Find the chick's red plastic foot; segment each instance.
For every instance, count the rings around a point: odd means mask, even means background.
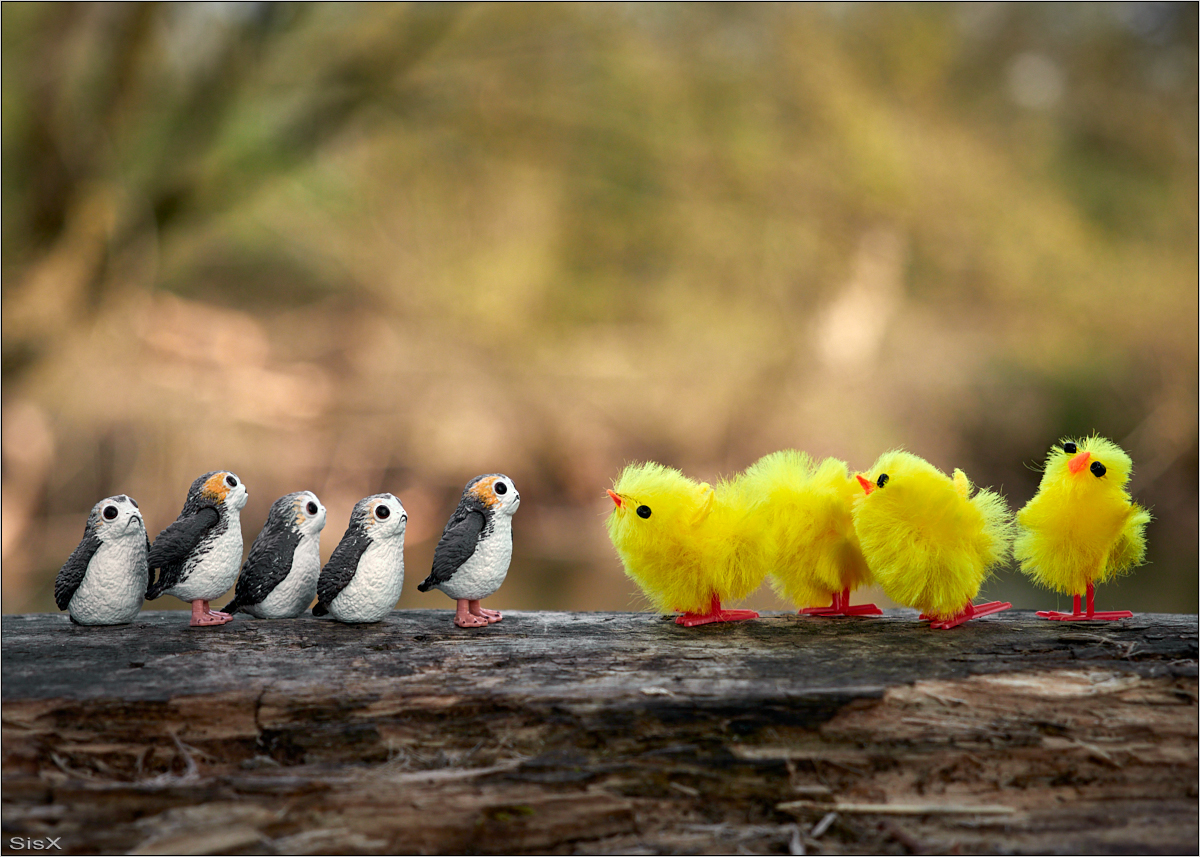
[[[701,614],[686,613],[676,618],[676,624],[686,627],[692,627],[712,623],[740,621],[758,618],[759,614],[755,611],[738,609],[722,609],[719,598],[713,596],[708,613]]]
[[[459,627],[466,628],[472,628],[485,627],[490,623],[487,617],[473,613],[470,608],[472,602],[467,599],[457,599],[457,606],[454,624]],[[477,610],[478,608],[478,601],[474,601]]]
[[[839,614],[842,609],[842,595],[838,592],[833,592],[831,598],[832,602],[830,606],[826,607],[812,607],[804,608],[799,611],[799,615],[824,616],[834,616]]]
[[[972,619],[1000,612],[1011,608],[1011,603],[1007,602],[994,601],[977,605],[968,603],[962,612],[949,619],[939,620],[922,614],[922,618],[929,618],[931,622],[930,628],[947,630],[958,626]]]
[[[210,610],[208,601],[202,600],[191,601],[192,607],[190,625],[194,627],[221,625],[233,620],[232,615]]]
[[[1058,611],[1037,611],[1037,617],[1059,621],[1113,621],[1132,617],[1132,611],[1094,611],[1094,585],[1089,583],[1086,592],[1087,605],[1086,610],[1082,609],[1081,596],[1077,594],[1073,596],[1073,613],[1065,613]]]
[[[882,615],[882,610],[873,604],[850,605],[850,590],[847,588],[842,591],[842,615],[849,616],[857,616],[864,615],[869,616]]]
[[[850,590],[847,588],[840,593],[836,592],[832,593],[832,604],[828,607],[821,607],[805,608],[799,611],[800,615],[808,615],[825,617],[840,616],[866,616],[881,615],[882,611],[875,604],[849,605]]]

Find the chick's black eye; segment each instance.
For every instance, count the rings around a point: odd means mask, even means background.
[[[1078,451],[1076,443],[1068,441],[1062,445],[1063,451],[1069,454],[1074,454]]]
[[[636,514],[643,519],[648,519],[652,513],[651,508],[645,505],[640,505],[636,510]]]
[[[391,512],[390,508],[385,505],[381,505],[376,508],[375,513],[378,520],[385,520],[390,516]]]
[[[1105,475],[1106,471],[1106,467],[1099,461],[1094,461],[1090,467],[1090,471],[1097,477],[1101,477]]]
[[[231,488],[236,487],[238,483],[236,478],[231,475],[227,475],[225,479],[226,484]]]
[[[114,520],[118,515],[118,510],[116,506],[111,505],[104,507],[103,514],[104,518],[108,520]]]
[[[884,473],[877,478],[876,485],[879,488],[883,488],[889,480],[888,474]]]
[[[507,493],[507,485],[503,482],[497,481],[494,486],[494,490],[497,495],[503,495]]]
[[[318,511],[317,503],[309,501],[306,506],[306,510],[309,515],[316,515]]]

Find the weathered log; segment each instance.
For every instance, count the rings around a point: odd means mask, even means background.
[[[875,619],[829,620],[775,614],[753,622],[686,629],[650,614],[514,613],[483,631],[454,628],[447,611],[403,611],[376,625],[353,627],[310,618],[266,622],[240,616],[228,626],[193,630],[181,613],[148,612],[131,626],[83,629],[54,614],[3,617],[4,853],[15,853],[13,841],[57,837],[67,853],[751,852],[1193,853],[1197,845],[1197,616],[1142,615],[1117,623],[1054,623],[1018,611],[987,617],[951,631],[931,631],[906,610]]]

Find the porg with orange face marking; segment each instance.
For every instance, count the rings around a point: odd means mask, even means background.
[[[520,496],[511,479],[503,474],[486,474],[473,479],[467,484],[457,508],[446,526],[436,549],[431,574],[417,588],[423,592],[436,587],[458,602],[454,624],[466,628],[482,627],[502,620],[500,612],[481,608],[479,601],[493,594],[503,584],[512,556],[512,517],[519,507]]]
[[[192,603],[191,626],[207,626],[224,624],[233,618],[228,614],[211,610],[208,603],[228,591],[236,579],[242,560],[243,545],[240,522],[240,513],[248,498],[246,486],[230,471],[215,471],[203,475],[192,483],[182,510],[176,521],[160,533],[150,548],[148,561],[152,576],[155,568],[160,570],[157,580],[151,579],[145,598],[153,600],[166,593]]]

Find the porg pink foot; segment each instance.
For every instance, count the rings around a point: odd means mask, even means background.
[[[232,615],[221,612],[210,610],[208,600],[197,600],[192,602],[191,626],[201,626],[222,625],[232,620]]]
[[[482,627],[502,620],[502,614],[498,611],[485,609],[480,606],[479,600],[457,599],[457,608],[454,622],[458,627],[469,628]]]
[[[471,600],[469,603],[469,612],[474,616],[486,618],[490,624],[502,621],[502,615],[500,611],[492,610],[480,607],[480,600]]]

